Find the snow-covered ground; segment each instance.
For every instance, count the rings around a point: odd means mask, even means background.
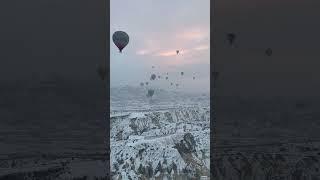
[[[144,88],[125,86],[127,87],[115,88],[111,88],[111,112],[110,116],[111,120],[110,140],[111,150],[111,172],[114,179],[143,179],[158,178],[162,179],[167,176],[176,179],[179,177],[193,177],[198,179],[202,176],[209,176],[210,166],[210,119],[209,94],[187,94],[180,92],[170,92],[162,90],[155,90],[155,94],[152,100],[146,97],[146,92]]]

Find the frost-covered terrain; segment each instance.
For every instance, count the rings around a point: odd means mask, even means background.
[[[171,92],[163,90],[156,90],[152,100],[146,97],[146,89],[126,86],[127,87],[111,88],[111,112],[110,116],[111,124],[110,138],[111,150],[111,172],[114,179],[146,179],[155,178],[163,179],[170,176],[173,179],[200,178],[200,176],[209,176],[210,166],[210,117],[209,94],[188,94],[180,92]]]

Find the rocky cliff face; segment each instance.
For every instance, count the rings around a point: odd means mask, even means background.
[[[111,120],[111,130],[110,134],[111,142],[111,168],[113,179],[142,179],[171,177],[176,179],[180,177],[199,178],[204,175],[209,177],[210,165],[210,107],[202,103],[186,99],[175,107],[166,107],[160,106],[171,98],[159,98],[166,92],[158,93],[158,98],[154,104],[150,104],[146,103],[146,106],[140,110],[118,111],[113,111],[110,116]],[[197,102],[193,104],[189,102]]]

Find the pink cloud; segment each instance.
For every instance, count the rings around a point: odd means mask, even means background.
[[[193,49],[197,51],[206,50],[210,48],[208,47],[210,46],[204,45],[196,47]]]
[[[180,56],[188,53],[190,51],[187,49],[182,49],[184,50],[179,50],[179,53],[177,54],[176,50],[172,51],[174,50],[165,51],[157,53],[156,56],[169,57],[176,56]]]
[[[167,57],[174,56],[178,55],[176,53],[176,51],[163,51],[165,52],[160,52],[155,55],[158,56],[162,56]]]
[[[179,33],[177,33],[177,37],[185,40],[201,40],[207,38],[209,35],[209,31],[205,29],[199,28],[196,28],[189,30]]]

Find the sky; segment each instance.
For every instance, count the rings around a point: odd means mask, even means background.
[[[152,85],[160,87],[164,89],[174,89],[170,86],[170,82],[179,83],[179,90],[197,92],[210,91],[210,0],[176,0],[172,1],[166,0],[161,1],[157,0],[111,0],[110,5],[110,66],[110,83],[111,87],[124,85],[139,86],[140,82],[150,81],[151,73],[162,76],[162,80],[153,82]],[[129,44],[124,49],[121,55],[112,41],[112,34],[118,30],[127,32],[130,38]],[[163,80],[168,72],[169,81]],[[184,76],[180,76],[180,72],[184,72]],[[181,52],[177,55],[176,50]],[[195,80],[192,79],[195,75]]]
[[[214,53],[212,57],[215,63],[217,71],[220,72],[217,84],[217,94],[227,96],[298,96],[319,96],[320,88],[319,80],[320,74],[319,47],[320,37],[319,33],[320,25],[318,20],[320,16],[319,6],[320,2],[315,0],[306,0],[302,1],[294,0],[220,0],[214,0],[213,32]],[[237,34],[236,44],[238,48],[230,48],[226,42],[226,33],[231,32]],[[270,57],[265,56],[264,51],[269,47],[273,49],[273,55]]]

